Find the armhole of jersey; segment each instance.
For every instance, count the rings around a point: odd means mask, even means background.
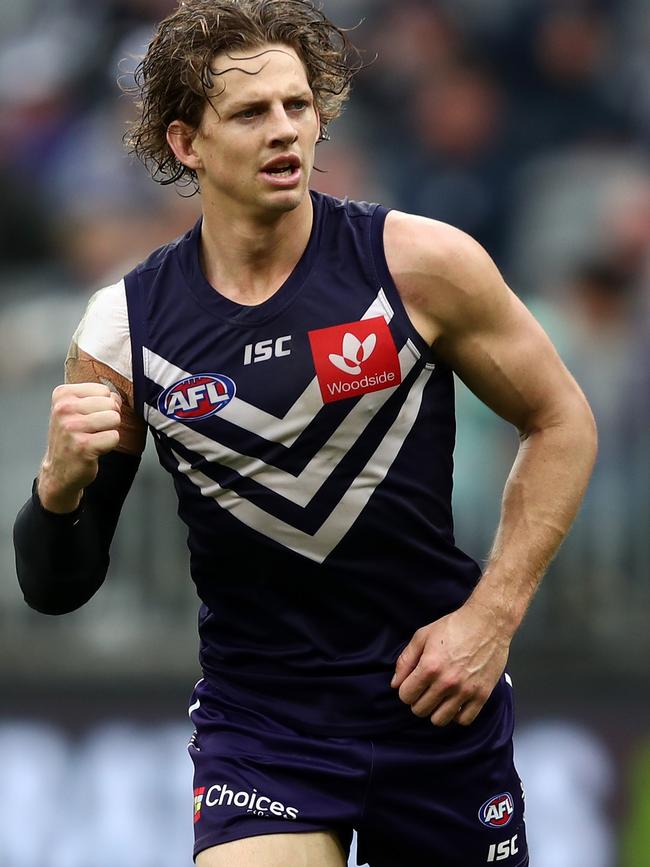
[[[143,306],[142,289],[137,272],[135,270],[126,275],[124,282],[127,302],[132,358],[134,401],[135,412],[148,423],[147,410],[144,398],[145,388],[145,376],[143,355],[145,322]]]
[[[370,223],[370,246],[372,257],[372,261],[378,286],[382,288],[390,304],[402,313],[404,321],[408,325],[409,337],[423,357],[428,361],[432,360],[432,350],[413,324],[403,303],[387,264],[384,246],[384,228],[389,209],[378,205],[372,215]]]

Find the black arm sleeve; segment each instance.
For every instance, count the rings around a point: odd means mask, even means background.
[[[75,512],[61,515],[47,511],[41,504],[34,484],[31,497],[19,512],[14,525],[14,542],[18,580],[27,604],[38,611],[47,614],[62,614],[75,610],[87,602],[104,582],[109,563],[109,550],[122,506],[140,462],[140,457],[113,451],[99,459],[99,470],[95,481],[85,489],[81,503]]]

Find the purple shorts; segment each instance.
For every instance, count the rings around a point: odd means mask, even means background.
[[[509,867],[528,866],[522,787],[512,760],[512,690],[503,676],[473,726],[438,728],[416,717],[407,729],[370,738],[348,737],[323,738],[295,730],[267,716],[228,702],[203,680],[196,685],[192,698],[191,717],[196,729],[188,748],[194,764],[194,800],[195,856],[204,849],[237,839],[274,833],[336,831],[347,852],[355,828],[358,834],[358,861],[376,867],[481,867],[494,862]]]

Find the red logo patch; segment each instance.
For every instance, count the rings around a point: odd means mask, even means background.
[[[201,816],[202,805],[206,787],[200,787],[194,789],[194,823],[198,822]]]
[[[514,811],[514,804],[512,796],[509,792],[505,792],[489,799],[484,803],[479,812],[480,821],[485,825],[489,827],[499,828],[508,824],[512,818]]]
[[[324,404],[396,386],[401,383],[401,371],[397,351],[387,323],[383,317],[378,317],[309,332],[309,337],[316,371]]]
[[[232,400],[236,393],[236,386],[233,380],[222,374],[198,374],[186,378],[173,384],[162,392],[158,400],[158,409],[167,417],[183,421],[199,420],[213,415],[221,410]]]

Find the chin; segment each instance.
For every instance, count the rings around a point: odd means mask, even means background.
[[[306,189],[294,190],[277,192],[267,198],[262,206],[275,213],[292,211],[299,206],[304,199],[307,193]]]

